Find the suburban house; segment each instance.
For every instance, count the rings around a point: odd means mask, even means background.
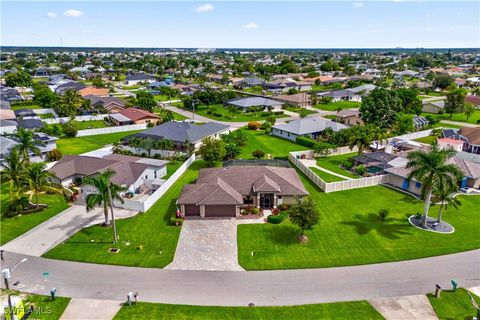
[[[56,148],[56,141],[58,138],[47,135],[48,134],[38,132],[33,135],[34,139],[36,142],[36,147],[40,150],[40,155],[36,155],[32,152],[29,152],[29,158],[31,162],[41,162],[46,160],[45,157],[48,152]],[[8,137],[0,136],[0,164],[4,164],[5,157],[9,155],[11,149],[20,144],[15,139],[15,137]]]
[[[299,94],[287,95],[278,95],[271,98],[278,101],[279,101],[285,104],[294,106],[299,107],[309,107],[312,105],[312,101],[309,94],[305,93],[297,93]]]
[[[290,204],[295,202],[297,197],[302,197],[308,195],[294,168],[260,166],[233,166],[235,167],[213,168],[201,169],[196,183],[184,185],[180,196],[177,202],[181,216],[188,217],[194,216],[203,218],[214,217],[240,217],[242,207],[253,206],[263,209],[269,209],[274,208],[281,204]]]
[[[330,128],[336,132],[341,130],[347,128],[347,126],[343,124],[331,121],[320,116],[310,116],[298,119],[285,123],[277,124],[272,127],[272,135],[291,140],[295,141],[298,136],[306,136],[311,138],[316,139],[319,134],[326,129]]]
[[[115,113],[108,115],[112,121],[118,125],[136,124],[140,124],[157,123],[160,119],[158,115],[155,114],[142,109],[132,108],[128,108]]]
[[[166,165],[168,161],[117,154],[112,154],[103,158],[75,155],[66,155],[58,161],[48,170],[53,176],[52,181],[59,183],[66,187],[73,185],[81,185],[81,194],[83,200],[88,194],[97,192],[94,186],[86,185],[82,185],[82,178],[89,176],[94,176],[110,169],[116,172],[112,177],[110,181],[115,184],[125,187],[128,190],[121,195],[126,198],[133,198],[153,193],[163,182],[162,178],[167,174]]]
[[[28,118],[26,119],[18,119],[17,122],[18,128],[22,128],[30,130],[43,128],[45,125],[45,123],[39,119],[32,118]]]
[[[244,79],[236,82],[234,84],[235,87],[244,88],[246,88],[258,86],[262,86],[265,82],[264,80],[259,78],[253,77],[248,77]]]
[[[307,91],[311,90],[311,84],[307,82],[293,81],[295,80],[289,79],[278,79],[280,80],[276,80],[262,84],[262,87],[266,90],[276,93],[288,92],[291,89],[295,89],[299,91]]]
[[[363,95],[368,95],[370,92],[376,88],[378,87],[372,84],[366,84],[364,85],[358,86],[354,88],[346,89],[346,90],[358,95],[365,96]]]
[[[14,111],[10,109],[2,109],[4,108],[0,109],[0,119],[5,120],[14,120],[16,119],[16,115]]]
[[[258,97],[254,96],[255,97],[238,98],[232,99],[226,102],[226,105],[231,105],[243,110],[243,112],[247,111],[251,107],[263,107],[263,110],[267,110],[270,108],[273,110],[281,110],[283,103],[272,99],[262,97]]]
[[[126,76],[125,84],[130,85],[136,85],[140,83],[151,83],[156,81],[155,77],[146,74],[140,73],[138,74],[133,74]]]
[[[188,122],[170,121],[136,134],[128,136],[123,139],[127,141],[133,137],[144,138],[152,138],[158,140],[170,140],[174,145],[174,150],[187,152],[190,149],[197,149],[202,145],[202,140],[208,137],[219,138],[221,135],[229,132],[229,127],[230,126],[214,122],[210,122],[200,125]]]
[[[364,153],[361,155],[356,156],[352,158],[354,162],[355,166],[362,165],[366,168],[367,173],[374,175],[377,174],[384,173],[385,169],[396,167],[402,167],[406,166],[407,162],[406,158],[399,157],[393,154],[381,151],[377,151],[369,153]]]
[[[55,88],[55,92],[59,94],[63,94],[65,91],[70,90],[77,91],[77,92],[87,87],[85,84],[78,82],[77,82],[72,81],[68,82],[61,84]]]
[[[441,138],[437,140],[439,148],[444,149],[452,149],[458,152],[461,151],[462,151],[463,147],[464,141],[460,140],[457,140],[449,138]]]
[[[103,97],[92,95],[83,96],[85,100],[86,99],[90,100],[91,105],[92,107],[96,107],[100,106],[104,108],[107,112],[112,113],[116,113],[122,110],[124,110],[125,106],[125,102],[122,100],[116,97]]]
[[[17,129],[17,122],[14,120],[8,120],[0,119],[0,134],[9,134],[14,133]]]
[[[364,125],[364,123],[360,116],[360,111],[358,110],[353,110],[345,109],[338,112],[337,112],[335,121],[349,126],[360,125]]]
[[[37,117],[36,113],[33,110],[24,108],[22,109],[18,109],[14,111],[15,118],[28,118]]]
[[[356,93],[349,90],[333,90],[335,91],[322,92],[318,92],[314,93],[320,98],[325,97],[330,97],[332,98],[332,102],[344,101],[348,101],[361,102],[362,99],[360,95]]]
[[[84,97],[92,95],[93,96],[100,96],[100,97],[109,95],[109,89],[107,88],[99,88],[91,87],[87,87],[78,91],[81,96]]]
[[[463,146],[462,151],[475,154],[480,154],[480,127],[464,127],[457,131],[452,129],[447,129],[442,131],[444,137],[463,141]]]
[[[422,108],[422,112],[437,114],[443,112],[443,111],[445,107],[445,101],[443,100],[438,100],[434,101],[430,100],[424,100],[422,101],[423,105]]]

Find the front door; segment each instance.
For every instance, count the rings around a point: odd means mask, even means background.
[[[263,209],[269,209],[273,207],[274,205],[273,201],[274,197],[274,195],[270,193],[262,193],[260,196],[260,207]]]

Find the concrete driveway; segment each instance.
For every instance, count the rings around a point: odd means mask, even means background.
[[[2,246],[3,250],[34,256],[40,256],[54,247],[64,241],[83,228],[104,222],[103,208],[98,207],[92,211],[87,213],[84,205],[72,205],[72,206],[20,236]],[[128,218],[135,215],[137,212],[116,208],[114,210],[116,219]]]
[[[166,267],[166,269],[187,270],[205,270],[228,271],[245,271],[238,265],[237,250],[237,223],[235,219],[206,219],[204,220],[185,220],[181,232],[177,246],[174,261]]]

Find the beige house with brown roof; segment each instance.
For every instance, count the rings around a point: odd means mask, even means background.
[[[278,95],[271,98],[273,99],[282,102],[286,104],[306,108],[304,107],[309,107],[312,105],[312,101],[309,94],[305,93],[297,93],[299,94],[287,95]]]
[[[360,111],[358,110],[350,110],[347,109],[337,112],[336,117],[336,122],[351,126],[358,125],[363,125],[364,123],[360,116]]]
[[[278,205],[294,203],[297,197],[309,195],[294,169],[289,168],[262,166],[239,166],[237,167],[211,168],[201,169],[196,184],[189,184],[185,185],[177,202],[180,212],[183,217],[195,216],[204,218],[213,217],[238,217],[242,207],[253,206],[264,209],[274,208]]]

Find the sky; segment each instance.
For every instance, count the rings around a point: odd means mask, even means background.
[[[396,47],[413,48],[480,48],[480,1],[413,1],[391,0],[387,1],[311,1],[307,2],[293,1],[240,2],[230,1],[201,2],[131,1],[109,1],[105,2],[59,1],[1,1],[1,45],[8,46],[128,47],[191,48],[392,48]]]

